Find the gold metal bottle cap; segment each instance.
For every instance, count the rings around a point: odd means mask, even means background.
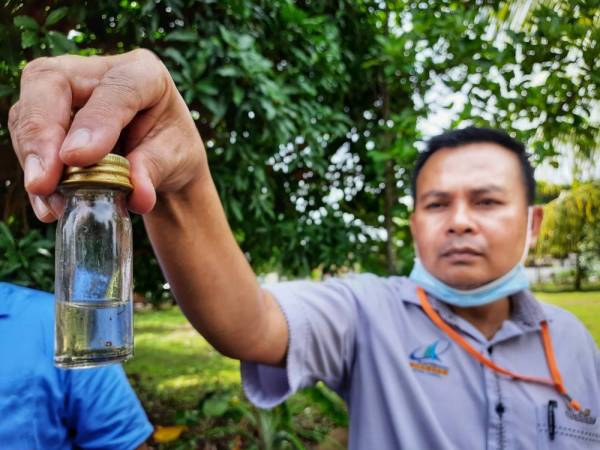
[[[79,186],[95,186],[118,187],[131,191],[133,187],[129,178],[129,162],[125,157],[111,153],[107,155],[100,161],[93,165],[85,167],[67,167],[64,173],[61,183],[62,186],[78,185]]]

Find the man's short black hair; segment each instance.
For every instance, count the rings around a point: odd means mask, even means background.
[[[466,127],[468,128],[448,131],[434,137],[429,140],[425,151],[419,154],[413,171],[411,184],[413,201],[415,205],[417,196],[416,189],[417,177],[428,159],[437,151],[443,148],[453,148],[473,143],[481,143],[488,142],[495,143],[515,153],[519,160],[521,168],[524,185],[526,189],[527,201],[530,206],[534,203],[536,186],[534,176],[534,170],[529,160],[524,144],[513,138],[504,132],[499,130],[487,128],[473,127]]]

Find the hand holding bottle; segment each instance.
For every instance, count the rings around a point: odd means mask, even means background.
[[[149,50],[137,50],[121,55],[97,57],[63,56],[37,59],[26,65],[22,75],[20,100],[10,109],[9,126],[14,149],[25,172],[25,184],[37,216],[42,221],[51,222],[61,215],[65,199],[55,191],[65,166],[86,166],[96,163],[112,150],[120,135],[124,135],[124,151],[130,163],[130,176],[133,188],[128,198],[128,209],[144,215],[146,230],[163,271],[179,304],[194,327],[221,352],[233,358],[279,365],[284,359],[288,341],[287,323],[280,308],[269,293],[260,289],[256,277],[231,232],[218,194],[210,176],[204,146],[187,107],[165,66]]]
[[[166,68],[151,51],[140,49],[120,55],[96,57],[65,55],[49,58],[38,58],[27,65],[22,74],[20,100],[10,109],[9,124],[13,147],[25,172],[25,184],[37,217],[42,221],[51,222],[57,219],[63,204],[62,197],[55,191],[65,166],[85,166],[95,163],[111,151],[124,128],[126,139],[123,146],[131,165],[131,178],[134,188],[128,200],[128,206],[133,212],[148,213],[156,203],[156,191],[169,192],[177,191],[198,177],[208,174],[204,146],[187,107]]]

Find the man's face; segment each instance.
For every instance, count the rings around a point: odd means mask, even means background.
[[[460,147],[442,149],[433,154],[424,165],[417,179],[417,195],[414,213],[411,218],[411,230],[422,264],[437,278],[456,289],[473,289],[500,277],[509,271],[519,262],[524,250],[527,226],[527,209],[526,190],[519,161],[515,154],[496,143],[471,143]],[[542,215],[541,208],[535,208],[533,214],[532,233],[535,240]]]

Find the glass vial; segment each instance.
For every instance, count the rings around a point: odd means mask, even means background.
[[[55,347],[54,360],[56,366],[66,368],[92,367],[126,360],[133,356],[132,275],[132,237],[131,224],[126,204],[126,196],[132,187],[129,180],[129,164],[126,158],[110,153],[96,165],[82,168],[76,167],[67,168],[59,188],[65,199],[65,209],[58,222],[56,234],[55,265],[55,293],[56,299],[55,322]]]

